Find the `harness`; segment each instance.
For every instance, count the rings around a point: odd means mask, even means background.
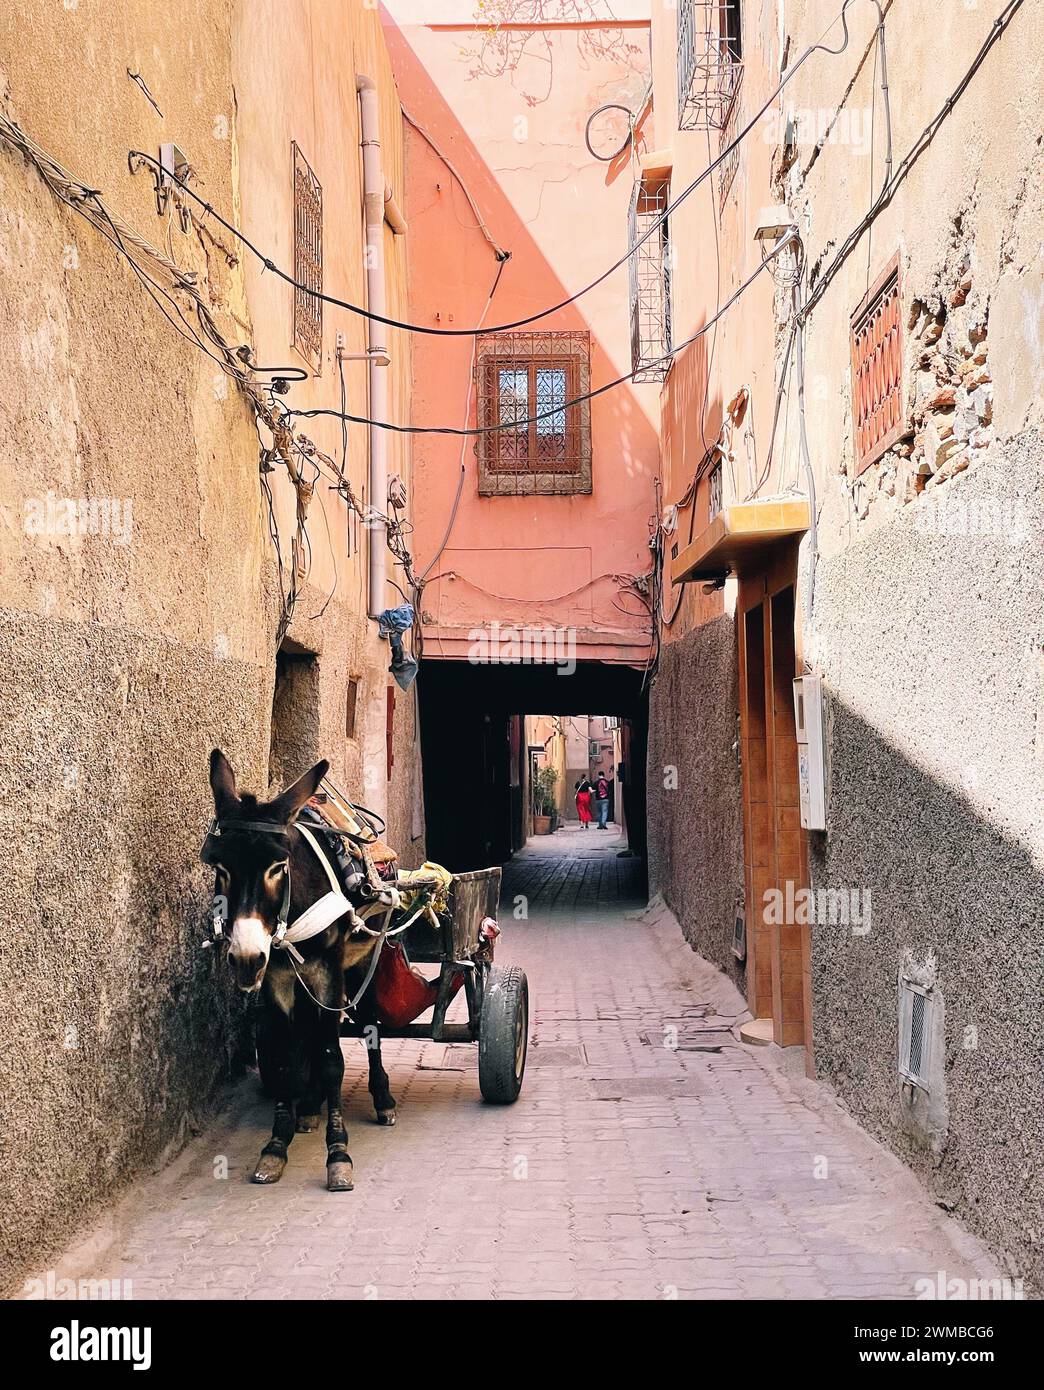
[[[295,821],[294,826],[319,860],[331,889],[290,923],[291,874],[288,862],[282,898],[272,943],[273,949],[286,950],[294,961],[302,964],[304,959],[296,946],[322,933],[335,921],[347,915],[350,923],[350,935],[363,930],[373,936],[385,935],[368,927],[342,890],[342,886],[316,835],[315,830],[357,840],[353,833],[332,828],[317,818],[311,828],[301,820]],[[201,851],[203,862],[213,862],[222,834],[244,830],[260,831],[288,841],[290,827],[276,822],[234,820],[225,823],[216,818],[211,823]],[[364,863],[367,869],[368,889],[374,899],[366,914],[385,907],[388,914],[399,904],[401,896],[395,886],[382,883],[362,841]],[[219,901],[215,899],[215,909],[212,915],[212,929],[215,940],[224,937]]]
[[[341,1013],[355,1009],[373,980],[385,940],[406,931],[423,913],[432,913],[430,896],[422,889],[419,894],[420,902],[405,920],[390,930],[393,913],[402,903],[402,895],[397,887],[380,879],[366,837],[331,825],[308,807],[301,814],[310,817],[309,824],[298,818],[293,825],[321,863],[330,889],[289,924],[291,875],[288,861],[283,893],[271,948],[287,951],[298,982],[317,1006],[325,1011]],[[313,996],[296,966],[305,961],[296,946],[320,934],[341,917],[349,918],[349,936],[362,932],[376,938],[367,973],[354,998],[333,1009]],[[330,836],[351,841],[362,861],[366,875],[358,874],[360,892],[372,899],[358,912],[348,899],[319,837]],[[275,822],[236,820],[212,819],[199,856],[206,863],[216,862],[218,846],[223,834],[244,830],[258,831],[289,842],[290,826]],[[220,900],[216,898],[212,918],[213,939],[202,942],[208,948],[224,937]],[[383,911],[384,919],[380,929],[371,928],[364,919]]]

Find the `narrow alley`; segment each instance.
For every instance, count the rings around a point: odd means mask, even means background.
[[[480,1326],[507,1300],[586,1300],[525,1315],[529,1328],[634,1314],[691,1341],[692,1319],[660,1305],[714,1298],[716,1335],[752,1374],[805,1373],[805,1348],[834,1376],[868,1360],[1014,1362],[1044,1284],[1044,725],[1044,0],[393,0],[24,0],[0,6],[0,405],[0,817],[7,849],[0,951],[0,1311],[44,1362],[116,1361],[184,1377],[203,1341],[243,1380],[270,1342],[227,1338],[225,1300],[294,1302],[289,1351],[328,1347],[326,1302],[364,1301]]]
[[[804,1080],[782,1052],[738,1043],[734,1025],[746,1015],[742,999],[719,974],[692,954],[667,913],[642,910],[635,859],[620,858],[621,837],[582,832],[573,824],[549,839],[531,840],[504,873],[503,954],[529,974],[533,1012],[524,1104],[504,1109],[480,1103],[472,1046],[408,1042],[386,1043],[385,1058],[401,1118],[391,1131],[373,1124],[360,1045],[347,1042],[346,1111],[357,1181],[354,1192],[334,1200],[325,1191],[321,1135],[296,1135],[284,1179],[276,1189],[259,1189],[248,1181],[271,1111],[255,1084],[165,1172],[142,1183],[82,1252],[58,1263],[60,1278],[128,1280],[133,1298],[443,1299],[918,1298],[940,1278],[992,1279],[992,1262],[976,1241],[933,1205],[910,1173],[844,1115],[822,1087]]]

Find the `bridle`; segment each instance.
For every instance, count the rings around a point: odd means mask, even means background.
[[[334,921],[347,915],[350,923],[350,936],[362,931],[376,939],[370,967],[361,988],[350,1003],[333,1011],[356,1006],[372,980],[384,941],[388,935],[396,935],[412,922],[419,913],[413,914],[406,923],[389,932],[392,914],[401,901],[398,889],[380,879],[367,848],[368,841],[353,832],[330,826],[325,822],[296,821],[292,826],[276,822],[213,818],[210,824],[199,856],[204,863],[214,864],[218,844],[224,835],[244,831],[256,831],[289,841],[291,828],[296,829],[318,858],[329,880],[330,891],[310,906],[290,926],[291,872],[288,856],[282,899],[272,942],[273,949],[285,950],[295,974],[305,991],[321,1009],[329,1008],[313,996],[296,967],[304,961],[296,945],[325,931]],[[360,893],[372,900],[364,912],[371,913],[384,908],[384,922],[380,931],[369,927],[343,892],[315,837],[316,830],[345,837],[357,845],[366,869],[366,879],[359,884]],[[219,898],[215,897],[212,913],[212,938],[204,941],[206,948],[225,938]]]

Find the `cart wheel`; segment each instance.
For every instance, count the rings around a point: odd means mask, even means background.
[[[479,1035],[479,1082],[483,1098],[489,1103],[508,1104],[516,1100],[521,1089],[528,1047],[528,985],[525,973],[518,966],[504,967],[492,966],[487,976],[482,995]]]

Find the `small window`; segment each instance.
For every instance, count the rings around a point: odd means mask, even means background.
[[[356,739],[356,720],[358,696],[358,681],[350,678],[347,683],[345,732],[348,739]]]
[[[734,105],[742,74],[742,10],[740,0],[678,0],[678,19],[677,28],[678,126],[680,130],[723,130]]]
[[[708,521],[712,521],[721,513],[723,506],[723,482],[722,465],[720,461],[710,472],[708,482]]]
[[[862,473],[908,431],[902,408],[902,341],[899,260],[897,253],[852,316],[851,334],[852,386],[856,474]]]
[[[478,341],[476,372],[478,383],[478,424],[488,432],[479,437],[480,493],[487,495],[530,493],[578,493],[591,492],[590,402],[577,400],[590,389],[590,338],[586,332],[484,334]]]
[[[322,188],[298,146],[293,141],[294,277],[298,287],[294,288],[293,329],[293,344],[318,376],[321,370],[323,338],[323,300],[317,296],[323,291],[323,247]]]
[[[631,204],[629,222],[629,245],[637,248],[630,259],[631,359],[635,382],[662,380],[666,374],[671,346],[671,278],[669,220],[663,216],[669,204],[669,180],[660,176],[655,179],[644,178],[636,184]]]

